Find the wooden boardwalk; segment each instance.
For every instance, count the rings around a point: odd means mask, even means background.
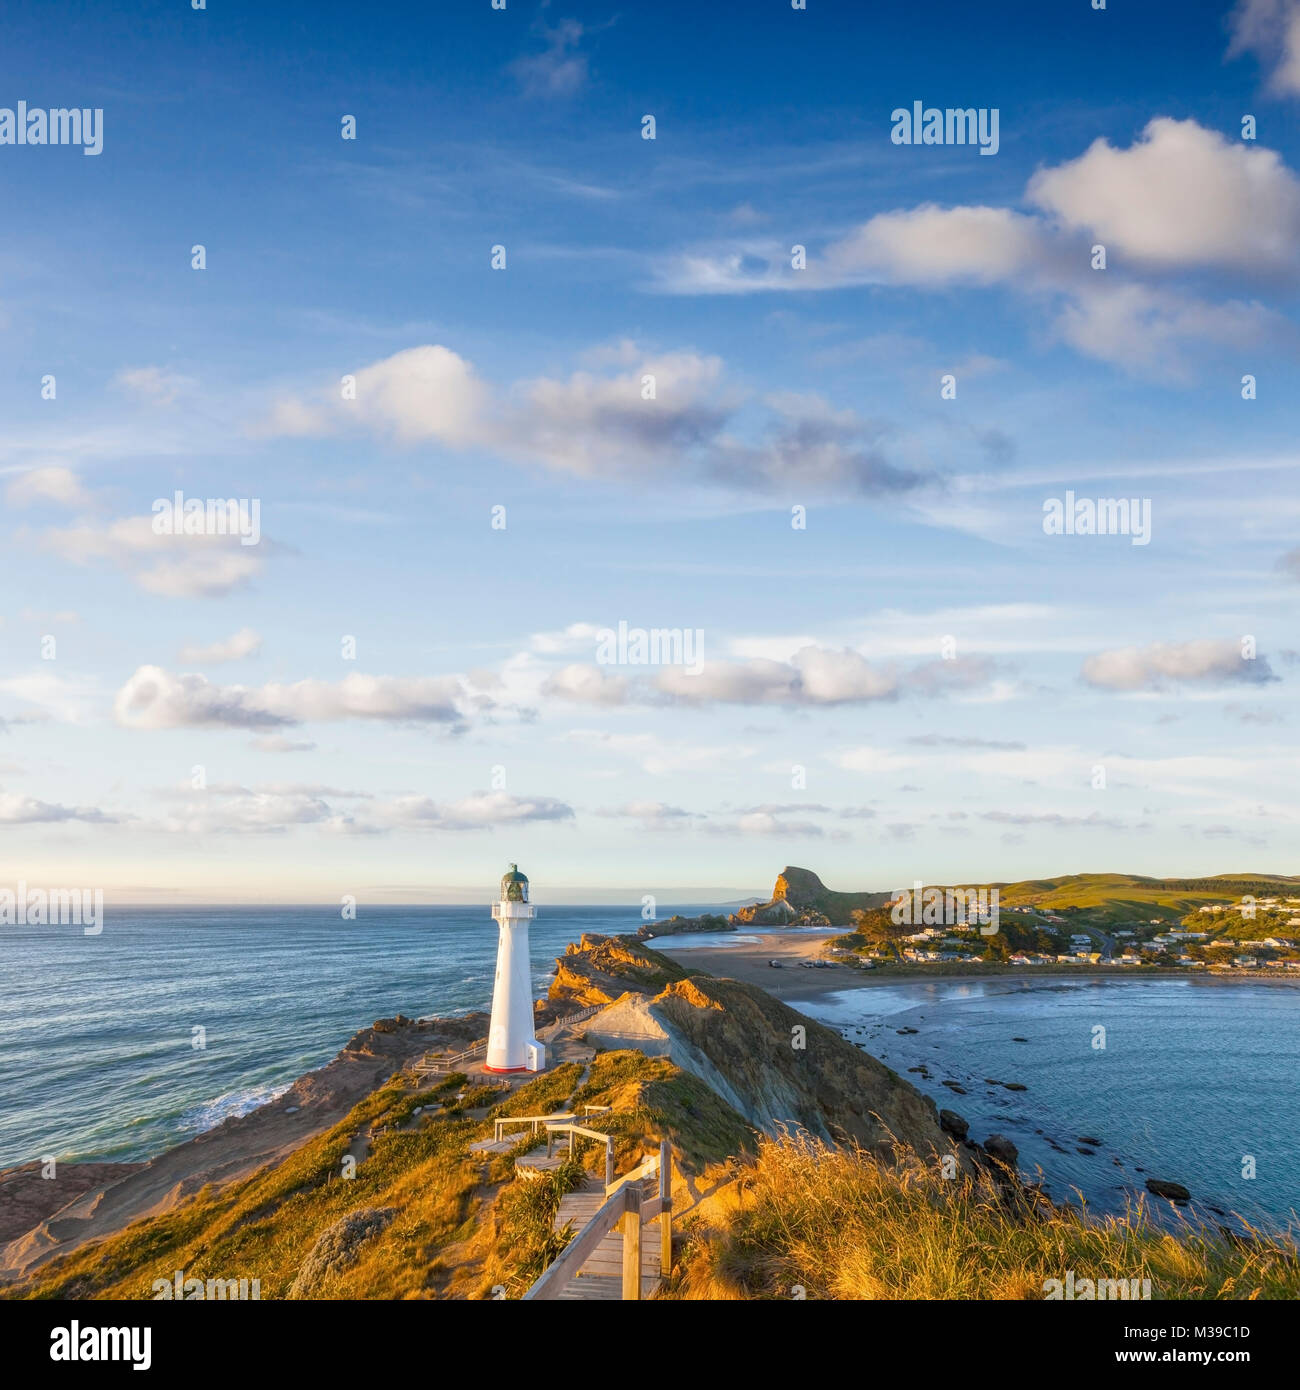
[[[622,1297],[623,1235],[616,1227],[606,1235],[559,1295],[559,1299],[569,1301],[620,1301]],[[553,1227],[558,1232],[570,1223],[575,1234],[589,1223],[606,1200],[604,1184],[588,1176],[582,1188],[563,1196]],[[660,1249],[656,1240],[643,1240],[641,1255],[641,1298],[647,1298],[658,1288],[661,1281]],[[647,1200],[657,1189],[657,1183],[642,1184]]]

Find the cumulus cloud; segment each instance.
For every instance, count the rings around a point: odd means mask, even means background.
[[[1158,117],[1128,149],[1098,139],[1079,158],[1036,172],[1025,191],[1031,213],[1003,207],[923,205],[881,213],[809,257],[805,269],[793,270],[785,244],[693,252],[664,263],[657,287],[668,292],[694,294],[824,290],[871,283],[934,290],[957,286],[999,286],[1028,297],[1049,312],[1055,333],[1080,353],[1148,375],[1177,379],[1185,370],[1181,357],[1192,347],[1238,346],[1253,340],[1295,344],[1295,333],[1282,316],[1246,299],[1206,299],[1194,290],[1144,284],[1138,276],[1214,268],[1247,276],[1300,271],[1300,182],[1274,151],[1229,140],[1193,121]],[[1111,258],[1105,278],[1090,270],[1092,242],[1104,243]]]
[[[76,473],[61,465],[48,465],[29,469],[17,475],[6,489],[6,499],[13,507],[26,506],[38,501],[51,501],[72,508],[84,506],[89,500]]]
[[[613,674],[607,668],[589,664],[575,663],[566,666],[546,679],[541,686],[541,694],[559,699],[593,705],[619,705],[628,701],[629,683],[625,678]]]
[[[165,829],[184,834],[281,834],[301,826],[318,826],[325,832],[346,835],[377,835],[405,831],[469,831],[533,821],[557,822],[572,819],[575,813],[567,804],[550,797],[528,798],[482,792],[444,805],[424,796],[410,795],[372,803],[363,813],[338,808],[337,801],[371,799],[360,793],[321,786],[289,785],[252,788],[215,786],[172,811],[165,820]]]
[[[180,651],[180,660],[187,664],[219,664],[239,660],[260,653],[262,637],[252,629],[243,628],[225,640],[208,645],[188,645]]]
[[[553,823],[574,820],[574,808],[559,799],[544,796],[520,797],[501,792],[480,792],[446,805],[422,796],[401,797],[375,809],[375,818],[380,824],[393,829],[477,830],[536,821]]]
[[[571,701],[596,705],[677,703],[700,706],[716,704],[789,706],[834,706],[893,700],[906,693],[935,696],[985,685],[993,672],[992,663],[980,658],[925,662],[909,668],[873,663],[853,649],[805,645],[785,660],[757,657],[736,661],[703,661],[695,671],[684,666],[662,666],[636,680],[611,673],[610,668],[591,664],[571,664],[542,684],[542,693]]]
[[[0,823],[9,825],[24,824],[50,824],[72,822],[81,822],[91,824],[117,824],[120,818],[95,808],[85,807],[72,807],[40,801],[33,798],[14,794],[0,794]]]
[[[114,700],[114,714],[120,725],[140,729],[215,727],[261,730],[310,722],[354,719],[401,723],[432,723],[460,727],[473,709],[486,707],[490,702],[460,677],[397,677],[354,674],[336,682],[309,679],[290,684],[270,684],[259,687],[218,686],[199,674],[174,674],[155,666],[142,666],[126,681]]]
[[[1232,37],[1227,57],[1236,57],[1247,52],[1254,54],[1269,73],[1269,85],[1272,90],[1283,95],[1300,95],[1300,2],[1296,0],[1241,0],[1228,19]]]
[[[1263,683],[1277,679],[1263,656],[1244,659],[1240,642],[1233,639],[1203,639],[1179,643],[1156,643],[1143,648],[1131,647],[1101,652],[1089,658],[1082,668],[1083,679],[1093,687],[1122,691],[1161,690],[1177,684],[1210,684],[1228,682]]]
[[[237,535],[161,535],[154,532],[152,516],[134,516],[103,523],[85,523],[48,531],[43,538],[44,544],[68,563],[84,565],[101,560],[126,571],[139,588],[151,593],[170,598],[198,598],[221,597],[246,584],[262,567],[261,547],[245,546]]]
[[[814,494],[875,494],[901,491],[918,483],[917,475],[891,462],[884,452],[885,426],[830,407],[815,396],[775,395],[738,430],[734,422],[745,395],[727,382],[721,359],[684,349],[651,355],[625,343],[602,358],[604,371],[578,370],[565,377],[542,377],[493,388],[481,381],[470,364],[444,346],[408,349],[358,371],[356,401],[346,402],[326,393],[313,400],[285,399],[278,404],[267,426],[271,433],[324,434],[355,425],[406,444],[439,443],[454,448],[487,448],[518,462],[585,477],[659,481],[669,476],[746,491],[773,491],[795,482]]]
[[[1300,183],[1275,151],[1228,139],[1194,121],[1161,117],[1150,121],[1137,142],[1122,150],[1099,137],[1080,158],[1036,173],[1028,186],[1029,199],[1071,229],[1087,230],[1109,249],[1156,267],[1225,266],[1248,270],[1294,268],[1300,236]]]

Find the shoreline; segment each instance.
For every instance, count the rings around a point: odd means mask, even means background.
[[[990,968],[946,963],[897,966],[867,971],[832,959],[826,969],[804,970],[799,962],[820,959],[823,946],[839,930],[822,935],[786,936],[778,932],[737,934],[758,937],[757,942],[741,941],[724,945],[690,945],[688,933],[654,938],[641,944],[663,953],[687,969],[696,966],[710,974],[752,984],[785,1003],[848,991],[933,981],[998,983],[1096,979],[1120,981],[1145,981],[1182,978],[1228,984],[1246,981],[1289,987],[1300,986],[1300,977],[1260,971],[1215,972],[1185,967],[1110,967],[1058,965]],[[782,960],[782,970],[770,968],[769,959]]]
[[[483,1031],[487,1015],[480,1012],[452,1017],[430,1016],[417,1020],[389,1020],[358,1030],[329,1063],[302,1074],[278,1096],[243,1114],[230,1117],[146,1159],[127,1163],[90,1158],[62,1163],[54,1181],[41,1178],[39,1162],[31,1161],[0,1169],[0,1285],[19,1277],[46,1258],[121,1230],[132,1222],[167,1213],[208,1183],[224,1186],[286,1156],[339,1121],[357,1102],[419,1056],[445,1046],[462,1046]],[[790,1007],[864,990],[940,982],[1030,985],[1063,980],[1148,980],[1175,977],[1230,984],[1236,979],[1293,987],[1300,981],[1250,971],[1227,976],[1186,969],[1126,970],[1062,966],[990,970],[954,965],[894,967],[870,971],[832,961],[825,969],[801,969],[801,961],[819,959],[830,933],[784,934],[777,932],[740,932],[756,940],[694,946],[686,934],[637,943],[663,953],[681,965],[754,986]],[[767,965],[773,958],[783,962],[780,971]]]

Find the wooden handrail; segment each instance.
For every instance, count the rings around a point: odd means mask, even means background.
[[[619,1187],[630,1183],[634,1183],[658,1173],[660,1164],[660,1157],[657,1153],[645,1156],[639,1165],[606,1186],[606,1196],[610,1194]]]
[[[625,1300],[641,1300],[641,1235],[644,1224],[657,1220],[660,1228],[661,1250],[660,1264],[661,1278],[672,1271],[672,1236],[671,1153],[668,1139],[663,1139],[657,1155],[651,1155],[607,1191],[606,1201],[529,1289],[523,1300],[556,1300],[616,1224],[622,1223],[623,1249],[622,1296]],[[650,1199],[633,1180],[643,1169],[659,1171],[659,1193]],[[612,1138],[600,1135],[608,1141],[607,1155],[612,1153]],[[571,1133],[581,1126],[565,1126]]]
[[[564,1288],[626,1212],[626,1189],[622,1189],[603,1204],[589,1221],[523,1296],[523,1300],[543,1300],[558,1299]]]
[[[529,1123],[532,1127],[532,1131],[535,1135],[539,1124],[567,1118],[564,1112],[554,1112],[546,1115],[497,1117],[494,1121],[494,1139],[498,1141],[503,1138],[502,1126],[517,1123]]]

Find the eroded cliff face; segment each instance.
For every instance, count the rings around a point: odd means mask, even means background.
[[[569,943],[564,956],[557,958],[557,974],[549,990],[550,1001],[572,1000],[583,1006],[611,1002],[630,989],[640,992],[657,993],[672,982],[686,978],[688,973],[667,957],[641,946],[631,937],[612,937],[584,932],[579,943]]]
[[[853,910],[883,906],[893,896],[888,893],[858,892],[848,893],[827,889],[816,873],[796,866],[786,866],[777,877],[770,902],[739,909],[732,918],[736,923],[759,925],[784,925],[788,924],[848,926]]]
[[[935,1104],[883,1064],[833,1032],[751,985],[685,970],[629,939],[587,935],[558,962],[560,972],[553,988],[568,998],[612,1005],[588,1024],[588,1039],[610,1048],[635,1047],[652,1055],[662,1055],[703,1081],[756,1127],[770,1134],[794,1125],[830,1142],[854,1141],[887,1158],[896,1139],[923,1154],[953,1152],[953,1140],[941,1130]]]

